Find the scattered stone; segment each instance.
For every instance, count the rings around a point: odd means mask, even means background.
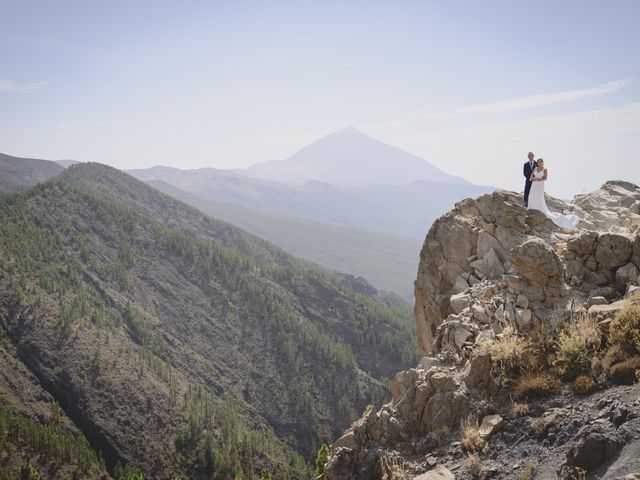
[[[620,310],[627,306],[627,300],[620,300],[613,303],[604,305],[594,305],[588,308],[588,313],[596,318],[601,318],[612,317]]]
[[[414,476],[414,480],[455,480],[455,475],[448,469],[440,464],[436,468],[415,477]]]
[[[616,271],[615,278],[615,284],[619,292],[625,292],[629,284],[638,284],[640,273],[634,264],[630,262],[625,265],[621,267]]]
[[[440,360],[438,358],[432,357],[422,357],[417,367],[427,370],[434,366],[440,366],[441,364]]]
[[[595,305],[607,305],[610,303],[609,302],[605,297],[601,296],[590,296],[587,303],[587,308],[588,308]]]
[[[516,301],[516,307],[522,308],[523,309],[527,309],[529,305],[529,300],[525,295],[519,294]]]
[[[469,294],[459,293],[451,296],[450,301],[450,306],[452,311],[456,314],[460,313],[469,306],[471,299]]]
[[[527,309],[516,308],[516,322],[519,330],[524,330],[528,329],[531,325],[532,315],[531,310]]]
[[[476,337],[475,341],[476,345],[487,342],[488,343],[490,343],[495,340],[496,336],[495,330],[491,329],[485,329],[487,330],[482,330]]]
[[[337,449],[342,447],[350,449],[355,450],[359,447],[359,443],[357,441],[354,432],[349,432],[344,435],[336,440],[330,447],[333,454]]]
[[[503,425],[503,417],[497,414],[493,415],[489,415],[484,417],[479,428],[479,433],[481,437],[485,438],[489,437],[500,430]]]

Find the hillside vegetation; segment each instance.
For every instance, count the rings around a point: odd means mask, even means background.
[[[378,288],[394,292],[405,297],[411,296],[415,262],[420,248],[420,240],[387,233],[328,224],[282,215],[274,215],[231,203],[208,201],[172,186],[161,180],[147,182],[152,186],[214,217],[235,225],[271,242],[292,254],[316,263],[328,269],[363,277]]]
[[[239,229],[210,218],[115,169],[97,164],[81,164],[23,193],[0,197],[0,331],[13,359],[32,373],[83,435],[112,474],[119,476],[130,464],[153,478],[253,478],[264,467],[278,478],[304,478],[310,474],[308,463],[321,443],[335,436],[369,403],[380,405],[387,395],[386,377],[416,361],[411,313],[396,299],[373,299],[353,291],[340,280]],[[2,364],[2,374],[9,377],[23,374]]]

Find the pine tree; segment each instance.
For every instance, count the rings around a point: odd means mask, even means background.
[[[325,465],[328,460],[330,451],[327,445],[323,443],[319,449],[317,453],[316,462],[316,475],[321,475],[324,471]]]

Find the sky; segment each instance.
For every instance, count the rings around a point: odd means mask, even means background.
[[[352,126],[374,137],[422,157],[446,171],[476,183],[517,190],[522,188],[521,166],[530,150],[544,159],[549,172],[547,192],[564,198],[595,189],[607,179],[625,179],[640,184],[636,155],[640,148],[640,0],[486,1],[309,1],[61,1],[0,0],[0,152],[18,156],[104,162],[119,168],[142,168],[159,164],[186,167],[242,168],[261,161],[283,159],[325,134]]]

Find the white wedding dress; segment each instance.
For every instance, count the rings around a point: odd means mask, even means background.
[[[532,183],[528,203],[528,208],[538,210],[545,214],[549,218],[557,225],[563,228],[575,229],[580,219],[575,214],[564,214],[550,211],[546,205],[545,196],[545,186],[546,181],[537,181]],[[545,170],[539,171],[536,167],[534,170],[534,177],[538,179],[543,178]]]

